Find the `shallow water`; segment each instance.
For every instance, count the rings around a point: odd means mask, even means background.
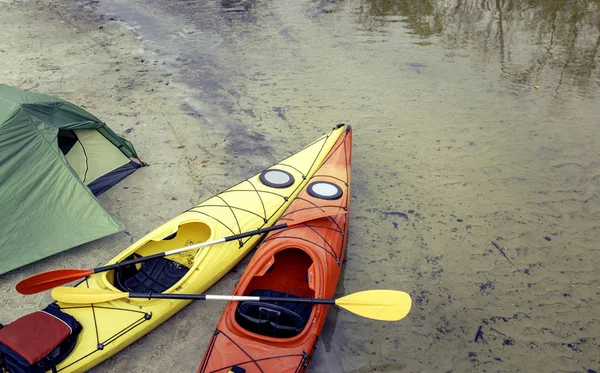
[[[178,80],[189,94],[179,98],[183,106],[210,122],[225,138],[231,155],[250,156],[260,167],[276,161],[340,121],[355,128],[353,163],[351,233],[339,295],[372,288],[402,289],[413,295],[413,309],[406,319],[396,323],[373,322],[342,311],[331,314],[310,372],[431,372],[500,371],[589,372],[600,369],[600,290],[599,261],[600,113],[600,1],[379,0],[317,1],[300,0],[142,1],[104,0],[87,5],[100,15],[113,16],[134,28],[147,52],[178,72]],[[231,165],[237,178],[250,176],[255,167]]]

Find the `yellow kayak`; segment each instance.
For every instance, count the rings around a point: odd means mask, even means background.
[[[146,235],[113,259],[107,264],[111,264],[140,256],[146,256],[223,237],[270,226],[274,224],[321,164],[346,127],[341,124],[302,150],[281,162],[192,208]],[[58,303],[62,311],[71,315],[83,326],[74,349],[57,367],[57,372],[81,372],[89,369],[118,352],[152,330],[187,305],[190,301],[131,299],[84,305]],[[92,275],[77,285],[90,288],[110,289],[114,291],[180,293],[203,293],[240,261],[259,241],[261,236],[257,235],[245,239],[235,240],[204,248]]]

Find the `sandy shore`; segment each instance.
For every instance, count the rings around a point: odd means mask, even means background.
[[[124,224],[126,231],[82,246],[0,276],[0,322],[6,323],[43,307],[52,300],[49,293],[21,297],[14,289],[14,285],[23,278],[42,271],[66,267],[87,268],[101,265],[148,232],[184,210],[236,182],[226,175],[230,172],[221,162],[227,158],[224,149],[226,143],[198,115],[181,109],[185,91],[170,80],[171,73],[139,48],[140,43],[131,31],[114,23],[91,19],[74,19],[64,3],[51,1],[27,2],[0,1],[0,22],[4,35],[0,41],[0,69],[3,83],[23,89],[57,96],[81,106],[100,118],[119,134],[133,142],[142,160],[151,165],[138,171],[101,196],[100,201],[107,211]],[[205,324],[198,322],[206,312],[189,307],[148,337],[97,368],[97,372],[114,371],[169,371],[175,366],[181,371],[190,371],[197,367],[208,335],[214,329],[221,305],[207,305],[213,310],[205,315],[215,315]],[[226,281],[217,286],[218,291],[232,292],[233,281]],[[187,350],[187,361],[180,361],[182,350]],[[182,344],[181,332],[190,333]]]

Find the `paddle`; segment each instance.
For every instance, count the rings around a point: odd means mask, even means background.
[[[66,303],[85,304],[102,303],[122,299],[138,298],[151,299],[204,300],[239,301],[270,302],[287,302],[335,305],[361,316],[372,319],[386,321],[396,321],[405,317],[411,309],[411,296],[404,292],[393,290],[368,290],[355,293],[336,299],[293,298],[279,297],[245,296],[186,294],[142,293],[130,293],[99,289],[59,287],[52,290],[52,296],[55,300]]]
[[[22,294],[35,294],[88,276],[97,273],[112,270],[121,267],[171,255],[212,245],[226,242],[290,227],[309,221],[341,214],[347,214],[347,211],[342,211],[334,210],[311,215],[301,219],[254,230],[210,241],[200,243],[168,251],[121,262],[88,270],[68,269],[62,269],[49,271],[34,275],[19,282],[16,286],[16,290]]]

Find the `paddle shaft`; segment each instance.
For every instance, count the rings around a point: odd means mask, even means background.
[[[283,229],[288,227],[287,222],[282,224],[275,225],[266,228],[262,228],[218,239],[184,247],[164,252],[129,260],[93,269],[93,273],[97,273],[120,268],[120,267],[138,263],[154,259],[172,255],[187,251],[196,249],[216,244],[222,243],[269,232],[274,230]]]
[[[210,300],[233,301],[303,303],[316,304],[334,305],[363,317],[384,321],[397,321],[405,317],[409,313],[412,302],[410,295],[404,292],[393,290],[366,290],[351,294],[335,299],[320,299],[310,298],[253,296],[217,295],[187,294],[141,293],[137,292],[129,293],[108,290],[78,287],[57,287],[52,292],[52,296],[56,301],[72,304],[87,304],[102,303],[134,298],[149,300],[155,298],[183,300]]]
[[[210,300],[233,301],[243,301],[266,302],[288,302],[301,303],[324,304],[330,304],[335,305],[335,299],[296,298],[276,297],[244,296],[220,295],[192,294],[175,294],[153,293],[134,293],[128,293],[128,298],[163,299],[190,300]]]

